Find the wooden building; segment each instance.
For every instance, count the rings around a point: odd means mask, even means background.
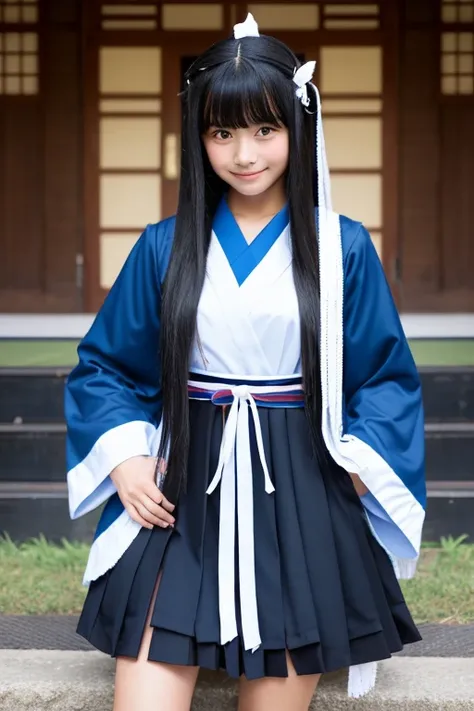
[[[233,25],[252,10],[263,31],[283,39],[301,57],[318,60],[316,80],[322,95],[335,209],[365,222],[376,244],[402,312],[474,312],[474,0],[413,0],[277,2],[218,2],[138,0],[0,0],[0,313],[76,313],[96,311],[143,226],[175,212],[179,166],[179,93],[186,66],[212,42],[229,36]]]

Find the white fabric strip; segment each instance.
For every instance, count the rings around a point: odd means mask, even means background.
[[[332,203],[330,181],[330,175],[327,158],[322,118],[322,109],[319,91],[313,84],[316,95],[317,102],[316,149],[317,172],[318,188],[318,206],[321,211],[326,210],[332,211]]]
[[[316,153],[318,179],[320,288],[321,298],[321,379],[322,401],[322,432],[326,445],[334,460],[349,472],[358,474],[376,498],[384,503],[391,517],[411,544],[415,555],[420,546],[421,526],[424,515],[422,508],[407,491],[396,475],[378,453],[359,439],[343,433],[343,348],[344,326],[343,320],[344,290],[344,272],[340,223],[338,215],[332,212],[330,181],[322,121],[321,99],[318,90],[315,86],[317,101],[317,120]],[[366,694],[375,686],[377,662],[350,667],[348,693],[350,697],[357,698]],[[397,576],[411,577],[414,573],[416,560],[397,559],[390,553],[376,534],[369,522],[372,532],[391,558]]]
[[[406,540],[413,547],[413,560],[400,558],[387,548],[370,525],[372,532],[391,559],[397,576],[413,576],[416,565],[416,557],[420,547],[421,531],[424,515],[423,509],[383,458],[367,444],[358,438],[343,433],[343,297],[344,291],[342,242],[339,216],[335,213],[319,209],[319,241],[321,308],[321,380],[322,402],[322,432],[327,447],[334,460],[347,471],[357,474],[381,504]],[[351,668],[349,679],[349,695],[357,697],[366,693],[375,685],[376,662]]]
[[[318,145],[317,150],[320,205],[319,212],[319,251],[321,308],[321,383],[322,405],[322,432],[328,450],[336,462],[351,472],[357,471],[339,456],[339,444],[342,433],[342,390],[343,314],[343,271],[341,235],[338,215],[320,206],[326,201],[323,181],[320,176],[324,175],[322,148],[322,124],[318,113]],[[365,695],[374,687],[377,669],[377,662],[349,667],[348,696],[355,698]]]
[[[88,587],[90,583],[98,578],[114,567],[137,536],[142,528],[141,524],[134,521],[125,509],[111,525],[101,533],[101,534],[92,544],[82,582],[83,586]]]
[[[264,475],[266,493],[271,494],[274,490],[266,462],[261,427],[256,403],[252,395],[274,392],[285,392],[302,386],[254,386],[217,384],[188,381],[196,386],[211,391],[222,389],[232,392],[233,399],[223,434],[217,470],[207,490],[210,495],[220,483],[220,519],[218,564],[219,578],[219,607],[221,630],[221,643],[225,644],[237,636],[235,597],[235,519],[237,502],[239,567],[239,584],[243,639],[245,649],[255,651],[261,644],[258,617],[255,566],[253,481],[249,429],[249,414],[253,417],[258,452]]]

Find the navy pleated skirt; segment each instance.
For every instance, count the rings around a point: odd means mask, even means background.
[[[267,462],[276,492],[268,495],[251,425],[254,490],[254,526],[257,603],[262,645],[255,652],[244,650],[239,615],[239,593],[235,589],[239,637],[224,645],[220,645],[218,574],[219,487],[209,496],[205,492],[216,470],[223,429],[222,409],[209,402],[190,401],[191,438],[187,492],[181,495],[175,511],[175,529],[143,529],[115,566],[91,584],[76,631],[100,650],[113,656],[137,657],[157,577],[161,570],[162,575],[151,619],[153,629],[149,660],[223,670],[236,679],[243,674],[249,679],[287,676],[286,649],[298,674],[319,674],[358,664],[385,659],[421,637],[408,610],[388,556],[371,534],[350,476],[335,465],[322,472],[312,451],[308,424],[303,409],[258,407]]]

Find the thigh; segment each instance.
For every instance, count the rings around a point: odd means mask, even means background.
[[[155,586],[146,622],[145,629],[137,660],[118,656],[116,664],[115,691],[113,711],[189,711],[198,673],[199,667],[181,666],[149,661],[148,655],[153,629],[150,624],[151,616],[160,580],[160,575]]]
[[[270,677],[249,681],[242,676],[239,685],[239,702],[238,711],[285,711],[308,711],[312,699],[321,675],[297,675],[288,653],[287,652],[288,677],[278,678]]]

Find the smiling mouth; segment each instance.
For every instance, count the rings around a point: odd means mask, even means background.
[[[236,177],[243,178],[247,178],[256,176],[264,172],[267,169],[262,169],[262,170],[254,172],[248,173],[236,173],[231,171],[232,175]]]

